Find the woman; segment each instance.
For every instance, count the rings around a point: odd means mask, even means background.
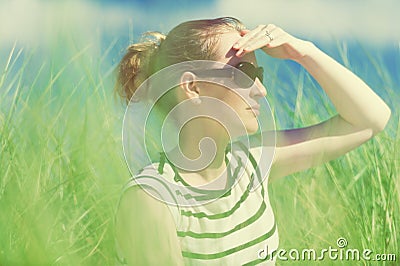
[[[311,43],[294,37],[275,25],[261,25],[249,31],[235,18],[219,18],[217,19],[190,21],[178,25],[165,37],[159,34],[152,34],[160,38],[158,43],[146,42],[132,45],[119,65],[118,91],[128,102],[141,84],[150,76],[160,70],[178,63],[196,60],[211,60],[237,68],[250,76],[252,82],[247,89],[230,90],[220,84],[201,81],[200,76],[219,76],[219,71],[210,72],[194,69],[190,69],[181,75],[181,83],[158,104],[164,113],[169,113],[178,103],[187,102],[187,111],[194,112],[208,99],[216,99],[223,105],[230,107],[243,123],[247,134],[257,133],[258,102],[268,93],[262,82],[262,74],[259,70],[254,51],[260,49],[268,55],[276,58],[293,60],[303,66],[319,83],[331,100],[339,114],[319,124],[303,128],[276,131],[276,146],[268,180],[279,178],[329,161],[355,148],[384,129],[390,117],[390,109],[362,80],[324,53]],[[116,233],[120,259],[126,263],[138,265],[157,264],[176,265],[191,264],[232,265],[275,264],[274,252],[278,247],[278,232],[270,205],[265,181],[253,194],[248,191],[256,177],[257,165],[253,163],[258,155],[255,149],[230,154],[227,148],[232,139],[227,129],[216,120],[202,117],[190,121],[180,130],[179,141],[181,153],[191,160],[201,157],[201,152],[198,147],[200,141],[206,137],[214,140],[214,155],[207,166],[193,171],[177,166],[161,153],[160,161],[152,167],[144,169],[138,176],[157,175],[172,183],[179,183],[193,190],[199,187],[206,189],[200,191],[224,191],[211,203],[189,206],[171,205],[151,196],[135,182],[130,182],[126,187],[120,201],[116,217]],[[252,163],[244,166],[240,154],[247,156]],[[259,250],[266,246],[269,248],[260,260]],[[244,178],[236,181],[236,174],[242,170]],[[179,193],[170,192],[170,198],[179,198]],[[235,168],[229,172],[230,158]]]

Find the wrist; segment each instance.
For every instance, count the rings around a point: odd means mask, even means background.
[[[300,41],[300,42],[297,48],[298,54],[298,56],[294,59],[293,60],[302,65],[306,62],[308,58],[313,57],[319,50],[312,42],[308,41]]]

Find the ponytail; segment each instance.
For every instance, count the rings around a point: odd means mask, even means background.
[[[153,59],[161,43],[165,38],[165,36],[158,32],[148,32],[143,35],[147,40],[140,43],[136,43],[129,46],[126,53],[119,63],[118,67],[117,82],[115,88],[115,92],[128,103],[137,89],[149,76],[153,74],[154,68]]]

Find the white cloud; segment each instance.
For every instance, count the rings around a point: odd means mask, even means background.
[[[341,38],[346,37],[370,40],[373,42],[400,39],[400,24],[398,19],[400,8],[400,2],[395,0],[387,1],[375,1],[371,0],[359,1],[325,1],[311,0],[305,1],[259,0],[235,0],[227,1],[219,0],[217,8],[221,14],[225,15],[236,16],[249,25],[253,27],[258,24],[265,24],[272,23],[278,25],[291,33],[309,37],[315,37],[325,39]]]
[[[110,31],[127,28],[130,21],[134,24],[147,19],[144,13],[137,11],[133,8],[129,9],[125,9],[119,6],[101,6],[92,2],[82,1],[54,1],[22,0],[16,0],[14,1],[0,2],[0,39],[4,42],[13,42],[17,40],[20,43],[27,43],[42,44],[53,41],[60,31],[68,32],[74,35],[84,35],[86,40],[96,37],[96,31],[100,28]]]
[[[60,31],[69,30],[76,36],[80,35],[84,36],[86,41],[95,37],[99,29],[105,30],[107,34],[115,32],[117,37],[123,29],[126,35],[129,23],[137,35],[146,30],[159,30],[166,32],[182,21],[193,19],[226,16],[233,16],[239,18],[250,28],[260,24],[274,23],[280,26],[292,34],[306,37],[331,40],[345,37],[360,38],[374,42],[393,40],[400,40],[400,25],[398,15],[400,8],[400,1],[391,0],[387,1],[375,1],[371,0],[361,1],[324,1],[310,0],[306,1],[258,0],[217,0],[214,5],[190,7],[190,5],[177,10],[143,9],[136,6],[100,5],[93,2],[73,0],[67,1],[12,0],[8,1],[0,1],[0,45],[4,47],[8,43],[13,43],[16,39],[20,43],[49,43],[55,39]]]

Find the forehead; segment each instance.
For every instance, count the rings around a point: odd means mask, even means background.
[[[257,66],[256,58],[254,52],[247,53],[242,57],[238,57],[235,55],[237,51],[231,47],[242,37],[238,31],[234,30],[226,33],[221,34],[219,38],[217,52],[217,60],[224,63],[235,66],[240,62],[245,62],[243,61],[249,62]]]

